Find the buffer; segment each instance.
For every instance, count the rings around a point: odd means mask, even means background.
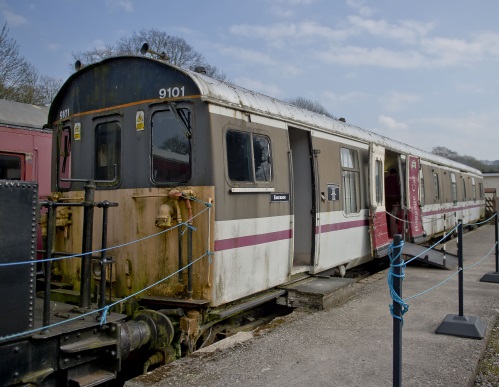
[[[458,260],[456,255],[450,254],[447,251],[444,255],[444,252],[432,249],[428,249],[428,247],[418,245],[411,243],[405,242],[403,246],[402,254],[410,257],[414,257],[423,254],[415,260],[437,267],[448,270],[454,270],[458,268]]]

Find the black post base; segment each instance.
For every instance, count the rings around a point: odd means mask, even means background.
[[[486,324],[482,322],[479,317],[473,316],[462,316],[450,314],[448,314],[440,325],[435,332],[437,334],[444,334],[468,338],[481,339],[485,336]]]
[[[479,280],[482,282],[499,283],[499,272],[490,272],[486,274]]]

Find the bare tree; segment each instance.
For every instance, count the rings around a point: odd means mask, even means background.
[[[295,106],[324,115],[331,118],[335,118],[332,114],[328,112],[326,108],[320,103],[319,102],[310,100],[303,97],[295,97],[297,98],[287,100],[287,102]]]
[[[72,53],[73,58],[80,61],[83,65],[87,65],[104,59],[112,56],[116,55],[116,49],[112,46],[106,46],[103,48],[96,48],[86,51],[82,52]],[[74,63],[69,66],[72,71],[74,68]]]
[[[13,39],[8,36],[9,31],[5,23],[0,32],[0,98],[25,103],[40,105],[45,105],[50,103],[59,87],[62,85],[62,80],[56,78],[45,76],[40,76],[34,66],[30,63],[21,55],[18,43]]]
[[[465,155],[461,155],[454,151],[442,146],[437,146],[432,149],[431,153],[467,165],[477,169],[483,172],[497,172],[499,169],[493,165],[488,165],[483,162],[478,160],[474,157]]]
[[[459,158],[460,157],[458,153],[445,147],[441,146],[436,146],[438,147],[433,147],[431,153],[439,156],[453,160],[455,160]]]
[[[0,98],[5,99],[28,103],[33,103],[33,97],[34,93],[33,88],[36,84],[38,76],[36,69],[21,55],[18,43],[7,35],[9,31],[5,23],[0,33]]]
[[[62,79],[48,76],[40,76],[38,82],[37,88],[39,94],[40,104],[45,105],[49,105],[55,97],[62,86],[64,82]]]
[[[130,36],[121,37],[114,45],[109,45],[104,48],[98,49],[94,49],[84,52],[73,53],[73,58],[80,61],[86,65],[112,56],[123,55],[139,55],[143,43],[147,42],[150,49],[158,53],[165,53],[168,61],[174,65],[188,69],[193,70],[197,67],[204,67],[207,75],[223,81],[227,81],[227,76],[215,66],[208,64],[204,56],[193,48],[185,39],[167,34],[166,32],[151,27],[151,29],[144,29],[134,33]],[[147,56],[155,56],[148,52]]]

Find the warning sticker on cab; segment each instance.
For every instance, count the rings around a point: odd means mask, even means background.
[[[74,139],[77,140],[81,140],[81,123],[78,122],[74,124]]]
[[[144,130],[144,111],[137,111],[136,114],[136,131],[139,131]]]

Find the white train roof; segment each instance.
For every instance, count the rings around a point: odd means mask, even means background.
[[[228,107],[278,119],[293,125],[305,127],[320,131],[324,131],[348,138],[354,138],[362,142],[376,144],[405,155],[414,155],[428,161],[444,165],[459,170],[481,175],[480,171],[471,167],[436,155],[358,127],[290,104],[271,97],[211,78],[202,74],[186,70],[180,69],[192,78],[199,88],[202,100]]]

